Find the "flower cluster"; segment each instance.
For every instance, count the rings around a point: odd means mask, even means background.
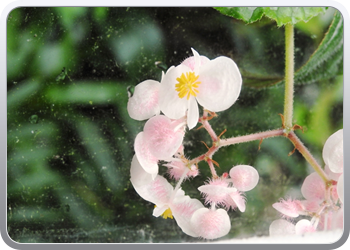
[[[303,234],[307,232],[313,232],[317,230],[343,228],[343,203],[344,199],[343,172],[343,130],[341,129],[329,137],[325,143],[323,150],[323,157],[325,164],[325,174],[329,177],[329,181],[325,182],[316,172],[312,173],[306,177],[301,188],[301,193],[305,199],[301,200],[293,199],[281,199],[280,202],[272,204],[274,208],[281,213],[284,218],[274,221],[270,226],[270,235],[299,234]],[[310,220],[302,219],[293,224],[298,216],[310,217]]]
[[[230,231],[231,225],[227,210],[238,208],[241,212],[245,212],[245,201],[244,192],[249,191],[257,185],[259,178],[258,172],[252,166],[242,165],[234,167],[228,173],[224,173],[220,178],[216,175],[213,163],[217,163],[210,158],[218,148],[218,142],[214,141],[212,149],[205,155],[194,160],[190,160],[185,157],[183,142],[186,129],[191,130],[200,122],[209,120],[206,113],[214,114],[227,109],[235,103],[241,90],[242,79],[238,68],[232,59],[222,56],[211,60],[192,49],[193,55],[185,60],[180,65],[170,67],[162,76],[161,81],[147,80],[138,84],[128,102],[127,109],[131,118],[142,121],[147,120],[142,131],[136,136],[134,146],[135,153],[131,165],[131,183],[138,194],[144,199],[155,204],[153,215],[157,217],[174,218],[183,232],[191,236],[209,239],[214,239],[224,236]],[[208,162],[213,175],[206,184],[198,188],[204,198],[206,207],[197,199],[189,198],[180,187],[184,180],[196,177],[199,173],[198,162],[203,160]],[[167,167],[167,176],[178,182],[174,188],[163,176],[159,175],[159,167]],[[203,116],[200,118],[199,105],[203,107]],[[219,138],[211,133],[212,138]]]

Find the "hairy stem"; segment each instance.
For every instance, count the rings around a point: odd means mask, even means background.
[[[256,140],[260,140],[272,137],[281,136],[284,134],[284,130],[282,129],[278,129],[274,130],[252,134],[243,136],[235,137],[227,139],[221,139],[219,143],[219,147],[246,142],[254,141]]]
[[[293,143],[295,147],[303,156],[306,160],[313,168],[319,175],[323,180],[327,184],[330,180],[327,175],[323,170],[309,151],[303,144],[293,131],[291,131],[287,136],[288,139]]]
[[[294,84],[294,28],[292,24],[287,24],[285,27],[285,89],[284,108],[285,128],[287,133],[291,132],[292,127],[293,111],[293,106]]]

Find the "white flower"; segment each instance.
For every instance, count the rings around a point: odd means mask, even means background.
[[[199,117],[198,103],[206,109],[215,112],[219,112],[228,109],[237,99],[241,90],[242,80],[241,75],[237,66],[233,60],[227,57],[221,56],[212,60],[200,55],[192,48],[193,56],[187,59],[178,66],[171,66],[162,79],[159,92],[159,103],[161,111],[168,117],[172,119],[178,119],[187,115],[187,124],[190,130],[197,125]]]
[[[131,168],[130,172],[131,176],[131,182],[135,190],[142,198],[155,204],[155,207],[152,214],[156,217],[162,216],[164,218],[175,218],[176,222],[183,232],[191,236],[195,237],[199,236],[194,230],[190,222],[190,220],[195,211],[204,207],[200,201],[196,199],[193,199],[186,195],[181,188],[175,189],[172,186],[164,177],[158,175],[153,179],[151,174],[147,173],[141,166],[136,156],[134,156],[131,164]]]

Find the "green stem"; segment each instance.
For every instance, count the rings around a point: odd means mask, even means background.
[[[294,28],[292,24],[287,24],[285,27],[285,92],[284,111],[285,127],[287,134],[291,131],[292,127],[293,111],[293,105],[294,83]]]

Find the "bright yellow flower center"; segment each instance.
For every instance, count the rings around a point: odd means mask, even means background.
[[[164,211],[164,212],[161,216],[165,219],[169,218],[173,219],[172,211],[171,211],[169,207],[168,209]]]
[[[189,100],[190,96],[190,95],[197,96],[195,95],[200,92],[197,90],[198,86],[201,82],[197,81],[199,77],[200,76],[196,76],[194,72],[186,72],[186,76],[183,72],[182,75],[178,78],[175,79],[179,82],[176,85],[175,83],[176,91],[178,91],[178,96],[181,98],[185,97],[187,94],[187,100]]]

